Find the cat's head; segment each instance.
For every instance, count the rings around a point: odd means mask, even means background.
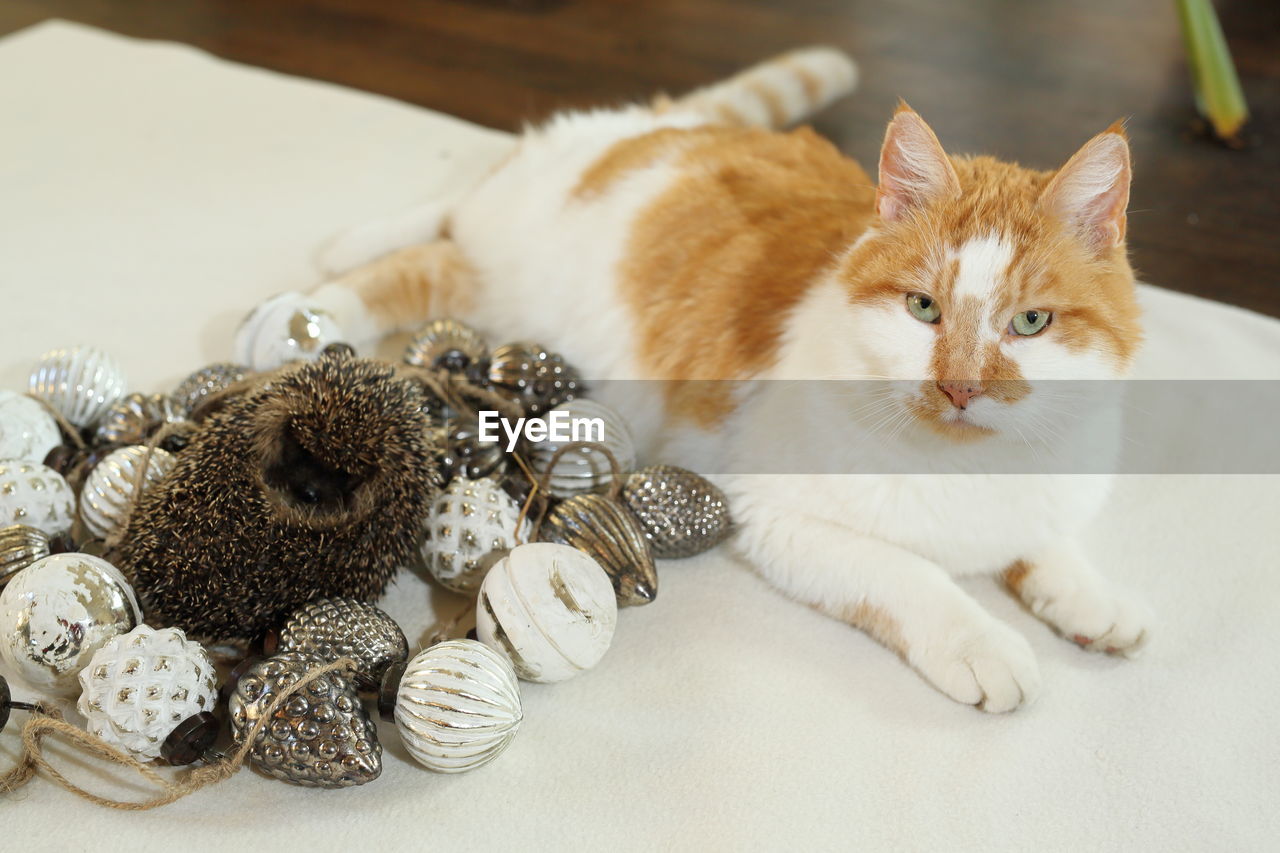
[[[859,362],[874,375],[912,382],[894,382],[896,402],[933,429],[956,439],[974,438],[1016,430],[1020,421],[1044,416],[1036,396],[1043,380],[1113,379],[1125,375],[1141,339],[1133,274],[1126,257],[1125,233],[1131,171],[1127,139],[1119,123],[1090,140],[1057,172],[1035,171],[988,157],[948,157],[924,120],[903,103],[890,123],[881,153],[874,225],[845,257],[838,276],[853,309]]]

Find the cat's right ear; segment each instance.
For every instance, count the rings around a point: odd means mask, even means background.
[[[914,207],[932,200],[957,197],[960,193],[959,180],[953,166],[932,130],[917,113],[901,101],[886,133],[880,156],[876,208],[881,219],[888,222],[897,220]]]

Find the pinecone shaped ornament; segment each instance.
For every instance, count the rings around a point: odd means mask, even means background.
[[[374,725],[363,709],[351,678],[336,670],[318,677],[288,699],[277,711],[256,738],[248,759],[263,773],[284,781],[309,787],[340,788],[365,784],[379,777],[382,767],[382,751]],[[234,739],[239,744],[273,700],[321,663],[303,654],[283,654],[251,665],[240,677],[227,705]]]
[[[319,598],[377,599],[397,569],[416,555],[422,523],[438,489],[439,474],[420,387],[387,362],[330,355],[271,374],[211,413],[180,455],[171,474],[146,491],[129,517],[118,550],[118,563],[131,574],[153,624],[178,626],[196,638],[219,640],[259,636],[304,603]]]
[[[460,477],[451,481],[435,502],[427,519],[422,550],[423,559],[430,573],[446,588],[462,594],[472,594],[478,590],[485,573],[494,561],[517,544],[517,537],[527,539],[530,525],[527,519],[521,524],[519,507],[493,479],[485,478],[472,480]]]
[[[276,652],[302,654],[327,662],[351,657],[356,663],[355,680],[359,689],[376,689],[387,667],[408,659],[408,643],[398,624],[387,614],[373,605],[347,598],[318,599],[291,614],[279,631],[276,646]]]
[[[217,682],[214,664],[207,652],[197,643],[187,640],[183,632],[173,628],[156,630],[144,624],[112,640],[95,652],[90,662],[78,675],[82,691],[77,707],[85,718],[88,731],[143,760],[159,759],[164,741],[180,723],[199,714],[213,711],[217,702]]]
[[[172,393],[171,397],[182,412],[189,416],[209,397],[246,378],[250,374],[250,369],[241,365],[223,362],[211,364],[194,372],[179,384]]]
[[[654,465],[635,471],[625,480],[620,497],[639,522],[651,544],[654,556],[660,559],[689,557],[710,549],[724,540],[733,530],[728,499],[718,487],[692,471],[672,465]]]

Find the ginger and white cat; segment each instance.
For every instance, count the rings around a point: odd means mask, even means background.
[[[790,596],[869,632],[954,700],[995,712],[1012,710],[1035,697],[1040,679],[1029,643],[963,592],[953,578],[979,573],[999,576],[1044,622],[1087,649],[1130,655],[1147,639],[1149,611],[1111,589],[1075,540],[1108,495],[1107,476],[987,474],[990,459],[1017,459],[1030,472],[1042,456],[1073,444],[1104,457],[1117,451],[1119,428],[1109,413],[1072,405],[1040,380],[1124,377],[1140,340],[1133,279],[1124,244],[1130,168],[1127,140],[1118,125],[1091,139],[1057,172],[1038,172],[985,157],[949,157],[920,116],[902,104],[889,123],[877,182],[810,129],[776,132],[853,88],[856,68],[838,51],[818,48],[791,53],[679,100],[558,116],[524,134],[512,155],[465,197],[431,206],[387,227],[357,231],[357,242],[423,229],[421,241],[326,283],[313,294],[353,340],[370,340],[436,316],[457,316],[494,335],[545,340],[592,379],[877,379],[878,383],[763,383],[747,396],[674,383],[613,402],[637,426],[654,461],[688,462],[705,470],[754,470],[741,463],[770,453],[774,470],[814,471],[813,453],[856,475],[728,474],[720,477],[740,527],[733,544],[760,573]],[[788,441],[777,442],[778,419],[785,419]]]

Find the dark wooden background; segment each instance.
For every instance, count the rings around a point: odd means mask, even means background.
[[[1130,235],[1135,265],[1153,283],[1280,315],[1280,0],[1220,0],[1218,7],[1255,116],[1242,151],[1228,150],[1196,133],[1187,70],[1171,0],[584,0],[0,0],[0,34],[56,15],[132,35],[188,42],[225,58],[377,92],[509,131],[556,108],[646,97],[658,88],[676,92],[712,81],[758,59],[801,44],[828,43],[847,49],[859,60],[864,80],[857,94],[818,117],[817,126],[867,165],[873,165],[882,129],[898,97],[904,97],[932,123],[946,147],[955,152],[987,152],[1043,168],[1057,166],[1091,135],[1127,115],[1135,155],[1136,183],[1131,204]]]

